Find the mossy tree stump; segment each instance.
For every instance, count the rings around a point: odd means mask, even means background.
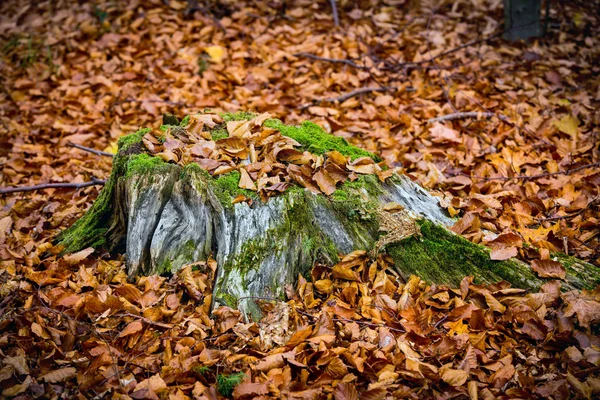
[[[407,279],[413,273],[431,282],[458,285],[465,275],[473,275],[478,282],[509,281],[514,287],[537,288],[543,283],[526,264],[515,260],[491,261],[488,250],[451,233],[446,228],[454,223],[439,206],[436,198],[404,176],[395,175],[382,184],[375,175],[362,175],[357,181],[344,183],[330,196],[318,195],[298,186],[292,186],[279,196],[262,202],[232,204],[232,198],[241,193],[253,197],[253,192],[238,188],[239,172],[214,177],[194,163],[183,167],[146,154],[141,138],[148,130],[143,129],[120,140],[110,179],[89,211],[79,220],[57,238],[69,253],[90,247],[126,252],[129,276],[171,273],[190,263],[214,257],[218,264],[213,301],[239,308],[256,316],[260,314],[253,297],[283,297],[285,286],[294,283],[299,274],[306,274],[317,259],[335,263],[340,255],[356,250],[372,251],[382,235],[380,213],[383,205],[393,202],[402,205],[419,226],[420,234],[387,244],[386,251],[393,257],[398,273]],[[341,139],[327,134],[314,124],[306,123],[298,127],[285,126],[274,119],[271,124],[299,142],[308,151],[332,150],[323,147],[336,147],[343,152],[361,155],[366,152],[348,145]],[[592,265],[571,260],[565,263],[568,273],[564,287],[583,288],[599,283],[600,271]],[[247,118],[244,113],[229,118]]]

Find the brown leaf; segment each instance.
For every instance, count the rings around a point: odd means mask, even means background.
[[[63,368],[56,370],[52,371],[40,377],[42,379],[46,382],[50,383],[54,383],[63,382],[72,378],[76,376],[77,372],[76,368],[72,367]]]
[[[359,395],[353,383],[347,382],[340,382],[337,386],[334,392],[334,400],[359,400]]]
[[[240,175],[240,180],[238,186],[243,189],[246,189],[256,191],[256,186],[254,182],[248,173],[245,169],[241,168],[240,171],[241,177]]]
[[[123,337],[131,335],[139,332],[143,329],[143,325],[141,321],[137,320],[135,320],[127,325],[121,332],[118,336],[119,337]]]
[[[508,260],[508,259],[516,257],[518,253],[518,251],[516,247],[496,247],[491,249],[490,258],[492,260]]]
[[[11,397],[13,397],[24,392],[31,386],[32,382],[32,378],[28,375],[24,381],[20,384],[15,385],[11,387],[7,388],[2,391],[2,397],[6,398]]]
[[[144,380],[137,384],[133,392],[143,391],[141,390],[147,390],[153,393],[159,393],[167,389],[167,385],[163,379],[159,374],[156,374],[147,379]]]
[[[69,265],[73,265],[77,264],[85,259],[94,252],[94,249],[90,247],[75,253],[64,256],[63,258]]]
[[[556,261],[550,260],[534,260],[530,263],[532,268],[541,278],[555,278],[564,279],[566,276],[566,271],[562,264]]]
[[[317,184],[323,193],[327,195],[331,195],[336,189],[336,182],[329,174],[326,170],[321,169],[313,175],[313,179]]]
[[[457,131],[439,123],[435,123],[430,129],[430,133],[433,142],[438,143],[450,142],[455,143],[461,143],[462,141],[460,137],[460,133]]]
[[[380,169],[370,157],[360,157],[353,161],[347,165],[347,169],[354,172],[362,174],[375,174]]]
[[[468,374],[465,370],[453,369],[451,367],[452,364],[446,364],[439,369],[439,373],[442,380],[452,386],[461,386],[465,384],[468,378]]]
[[[235,386],[233,393],[233,399],[242,399],[244,398],[253,399],[259,396],[267,395],[269,392],[268,383],[256,383],[242,382]]]
[[[338,279],[342,279],[352,281],[359,281],[360,279],[359,274],[355,271],[351,270],[351,269],[340,264],[336,264],[333,268],[332,270],[332,274],[333,278]]]
[[[564,312],[565,317],[570,317],[576,314],[580,325],[588,329],[592,323],[600,322],[600,302],[593,299],[584,297],[584,296],[576,291],[572,291],[562,294],[563,301],[567,302],[567,307]]]

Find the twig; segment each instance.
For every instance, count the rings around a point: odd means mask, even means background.
[[[373,88],[361,88],[353,91],[334,98],[325,99],[321,101],[334,103],[335,102],[343,102],[353,97],[368,93],[377,92],[382,92],[393,91],[397,90],[397,87],[377,87]]]
[[[0,188],[0,194],[5,194],[9,193],[22,192],[32,191],[44,189],[55,188],[68,188],[79,189],[91,186],[98,185],[104,185],[106,182],[106,180],[93,178],[92,181],[80,183],[49,183],[30,186]]]
[[[365,94],[375,92],[382,92],[395,91],[399,87],[385,86],[383,87],[367,87],[358,89],[353,91],[333,98],[316,99],[309,103],[304,105],[299,109],[303,110],[315,104],[324,103],[322,102],[333,103],[339,102],[341,103],[351,98]]]
[[[330,0],[334,22],[335,26],[338,27],[340,26],[340,22],[337,8],[336,1],[337,0]]]
[[[174,327],[175,326],[171,324],[167,324],[153,321],[145,317],[128,312],[123,312],[125,313],[121,313],[113,315],[112,317],[116,317],[127,316],[139,319],[149,325],[151,325],[159,327],[166,329],[170,329]]]
[[[361,69],[368,69],[367,67],[363,66],[357,64],[351,60],[345,59],[338,59],[321,57],[310,53],[301,52],[293,54],[296,57],[302,57],[320,61],[324,61],[334,63],[339,63],[348,65],[354,68]]]
[[[111,153],[106,152],[98,150],[84,146],[70,142],[68,142],[67,145],[84,151],[98,155],[109,157],[113,157],[115,156]]]
[[[486,181],[508,181],[518,179],[522,179],[527,180],[562,175],[569,175],[584,169],[589,168],[600,167],[600,162],[595,163],[587,164],[565,171],[559,171],[551,173],[544,173],[533,175],[519,175],[511,177],[485,177],[474,175],[470,175],[462,173],[454,174],[450,176],[462,175],[471,178],[478,179]]]
[[[474,45],[486,42],[502,35],[505,31],[501,31],[484,38],[473,40],[461,45],[424,60],[412,62],[406,62],[391,64],[383,69],[394,70],[398,70],[405,67],[420,66],[424,64],[431,63],[438,59]],[[359,65],[351,60],[345,59],[337,59],[321,57],[311,53],[300,52],[293,55],[297,57],[303,57],[326,62],[345,64],[358,69],[369,69],[368,67]],[[387,60],[381,60],[385,62]]]
[[[600,197],[595,197],[588,203],[586,207],[572,213],[560,216],[549,217],[545,218],[537,218],[538,222],[552,221],[559,220],[567,219],[578,216],[587,210],[592,206],[599,201],[600,201]],[[565,255],[569,253],[565,251]],[[566,243],[565,246],[566,248]]]
[[[344,322],[348,323],[349,322],[354,322],[360,325],[368,326],[374,328],[378,328],[385,327],[391,331],[397,332],[400,333],[405,333],[407,332],[403,329],[395,328],[389,326],[385,324],[378,324],[367,322],[368,321],[355,320],[344,318],[332,318],[332,321]]]
[[[426,122],[430,124],[437,122],[451,121],[459,119],[474,118],[489,118],[496,117],[503,121],[508,121],[508,117],[504,115],[491,112],[458,112],[430,119]]]

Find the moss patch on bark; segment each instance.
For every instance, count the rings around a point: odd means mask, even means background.
[[[264,125],[270,128],[279,130],[285,136],[292,138],[302,145],[303,149],[312,153],[321,155],[334,150],[354,160],[361,157],[369,157],[377,162],[382,161],[380,157],[367,151],[351,145],[343,138],[332,135],[326,132],[318,125],[307,120],[298,126],[292,126],[283,124],[280,120],[274,119],[266,120]]]
[[[422,237],[411,237],[399,243],[392,244],[387,247],[387,252],[393,257],[397,270],[406,278],[414,274],[432,283],[444,283],[457,287],[465,276],[472,275],[477,283],[491,283],[503,280],[511,282],[514,287],[529,289],[538,289],[543,283],[526,264],[514,260],[500,261],[490,260],[488,249],[467,240],[430,221],[423,220],[419,222]]]

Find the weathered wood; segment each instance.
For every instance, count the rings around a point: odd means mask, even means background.
[[[343,183],[331,196],[317,195],[299,186],[292,186],[280,196],[261,202],[230,204],[239,178],[231,177],[214,178],[196,164],[182,166],[165,163],[144,153],[140,133],[121,140],[111,177],[93,206],[77,223],[58,237],[68,252],[91,246],[125,250],[129,276],[171,273],[190,263],[214,257],[218,265],[213,301],[235,307],[255,316],[260,314],[253,297],[283,297],[286,285],[293,284],[299,274],[307,274],[315,260],[336,262],[339,255],[356,250],[370,251],[382,244],[394,260],[397,271],[404,279],[415,273],[431,282],[458,285],[464,276],[473,275],[478,282],[508,281],[516,287],[537,289],[545,281],[536,276],[527,264],[515,260],[491,261],[488,250],[453,234],[445,228],[455,223],[440,207],[436,198],[406,177],[396,175],[382,183],[373,175],[363,175],[356,181]],[[568,273],[564,288],[590,287],[600,282],[599,268],[573,259],[565,259]],[[405,232],[379,232],[387,215],[382,211],[384,204],[397,203],[404,207],[403,213],[421,233]],[[397,224],[399,231],[405,225]]]

